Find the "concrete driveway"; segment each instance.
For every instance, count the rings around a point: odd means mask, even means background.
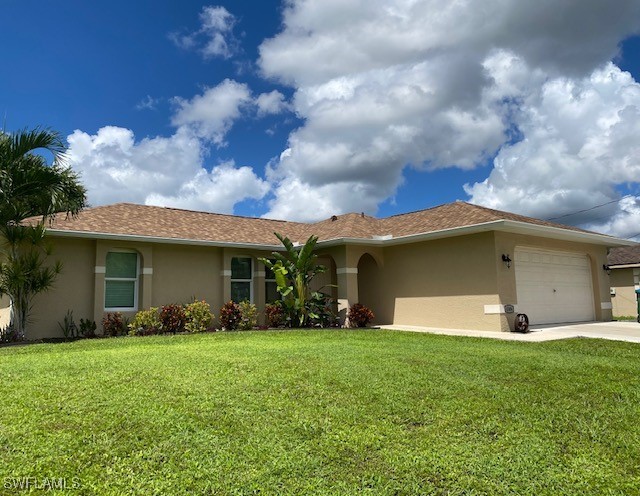
[[[443,329],[426,327],[395,325],[385,325],[379,327],[388,329],[449,335],[480,337],[507,340],[531,342],[539,342],[579,337],[595,338],[640,343],[640,324],[635,322],[590,322],[588,323],[580,323],[549,326],[535,326],[531,328],[531,332],[524,334],[516,333],[455,329]]]

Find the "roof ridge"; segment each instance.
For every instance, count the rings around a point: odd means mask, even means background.
[[[458,203],[468,203],[460,200],[456,200],[453,202],[443,203],[426,208],[392,215],[385,217],[377,219],[379,220],[383,220],[414,214],[424,212],[446,206],[451,205]]]
[[[119,202],[114,204],[95,206],[84,210],[94,210],[100,208],[106,208],[124,205],[124,206],[128,206],[148,208],[164,210],[169,210],[181,212],[187,212],[200,214],[220,216],[265,221],[292,224],[296,225],[307,224],[298,222],[279,219],[273,219],[243,215],[230,214],[215,212],[210,212],[202,210],[197,210],[174,207],[142,204],[127,202]]]

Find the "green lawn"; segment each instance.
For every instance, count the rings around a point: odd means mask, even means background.
[[[536,344],[385,331],[331,331],[255,332],[95,340],[0,349],[0,492],[13,493],[7,486],[28,476],[40,483],[62,478],[82,484],[73,494],[494,494],[640,494],[640,346],[636,344],[582,339]]]

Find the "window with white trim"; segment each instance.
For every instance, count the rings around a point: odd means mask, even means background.
[[[139,276],[139,260],[137,252],[117,251],[111,251],[106,254],[105,281],[105,310],[115,311],[119,310],[126,311],[135,311],[137,308]]]
[[[277,290],[277,285],[275,280],[275,276],[273,272],[269,267],[265,266],[265,303],[272,303],[281,299],[281,295]],[[271,262],[275,262],[275,260],[270,260]]]
[[[234,302],[253,301],[253,274],[252,259],[249,257],[233,257],[231,261],[231,298]]]

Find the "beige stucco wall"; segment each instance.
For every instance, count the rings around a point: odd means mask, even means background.
[[[611,296],[614,316],[638,316],[635,286],[638,281],[638,274],[640,274],[640,269],[636,268],[626,268],[624,269],[612,269],[610,277],[610,282],[611,288],[615,290],[615,296]]]
[[[611,305],[611,301],[609,293],[609,277],[601,266],[607,263],[607,248],[603,246],[570,242],[532,236],[500,232],[495,232],[495,252],[492,258],[496,261],[499,275],[498,280],[500,303],[517,305],[516,282],[515,273],[517,269],[514,262],[509,270],[500,260],[503,254],[508,254],[513,260],[516,247],[525,247],[559,251],[564,251],[585,254],[589,257],[592,278],[593,298],[596,320],[603,321],[609,321],[612,317],[611,308],[605,308]],[[513,328],[515,314],[501,314],[501,330],[508,330]]]
[[[368,257],[361,265],[358,273],[364,293],[360,299],[362,303],[370,307],[376,315],[375,323],[382,324],[410,325],[465,329],[496,330],[500,328],[500,316],[484,314],[484,305],[499,303],[496,267],[493,261],[495,251],[493,233],[477,234],[385,248],[382,253],[384,268],[376,267]]]
[[[222,294],[222,248],[179,245],[165,245],[159,244],[153,246],[153,268],[151,305],[157,307],[171,303],[185,304],[190,302],[193,298],[207,300],[216,313],[223,303]]]
[[[94,267],[96,242],[92,240],[77,240],[65,238],[52,240],[53,250],[50,261],[60,260],[62,264],[62,271],[57,277],[52,289],[35,297],[31,324],[26,328],[27,339],[38,339],[48,337],[62,337],[62,332],[57,324],[62,321],[68,309],[72,311],[77,324],[81,318],[88,319],[93,319],[94,303]]]

